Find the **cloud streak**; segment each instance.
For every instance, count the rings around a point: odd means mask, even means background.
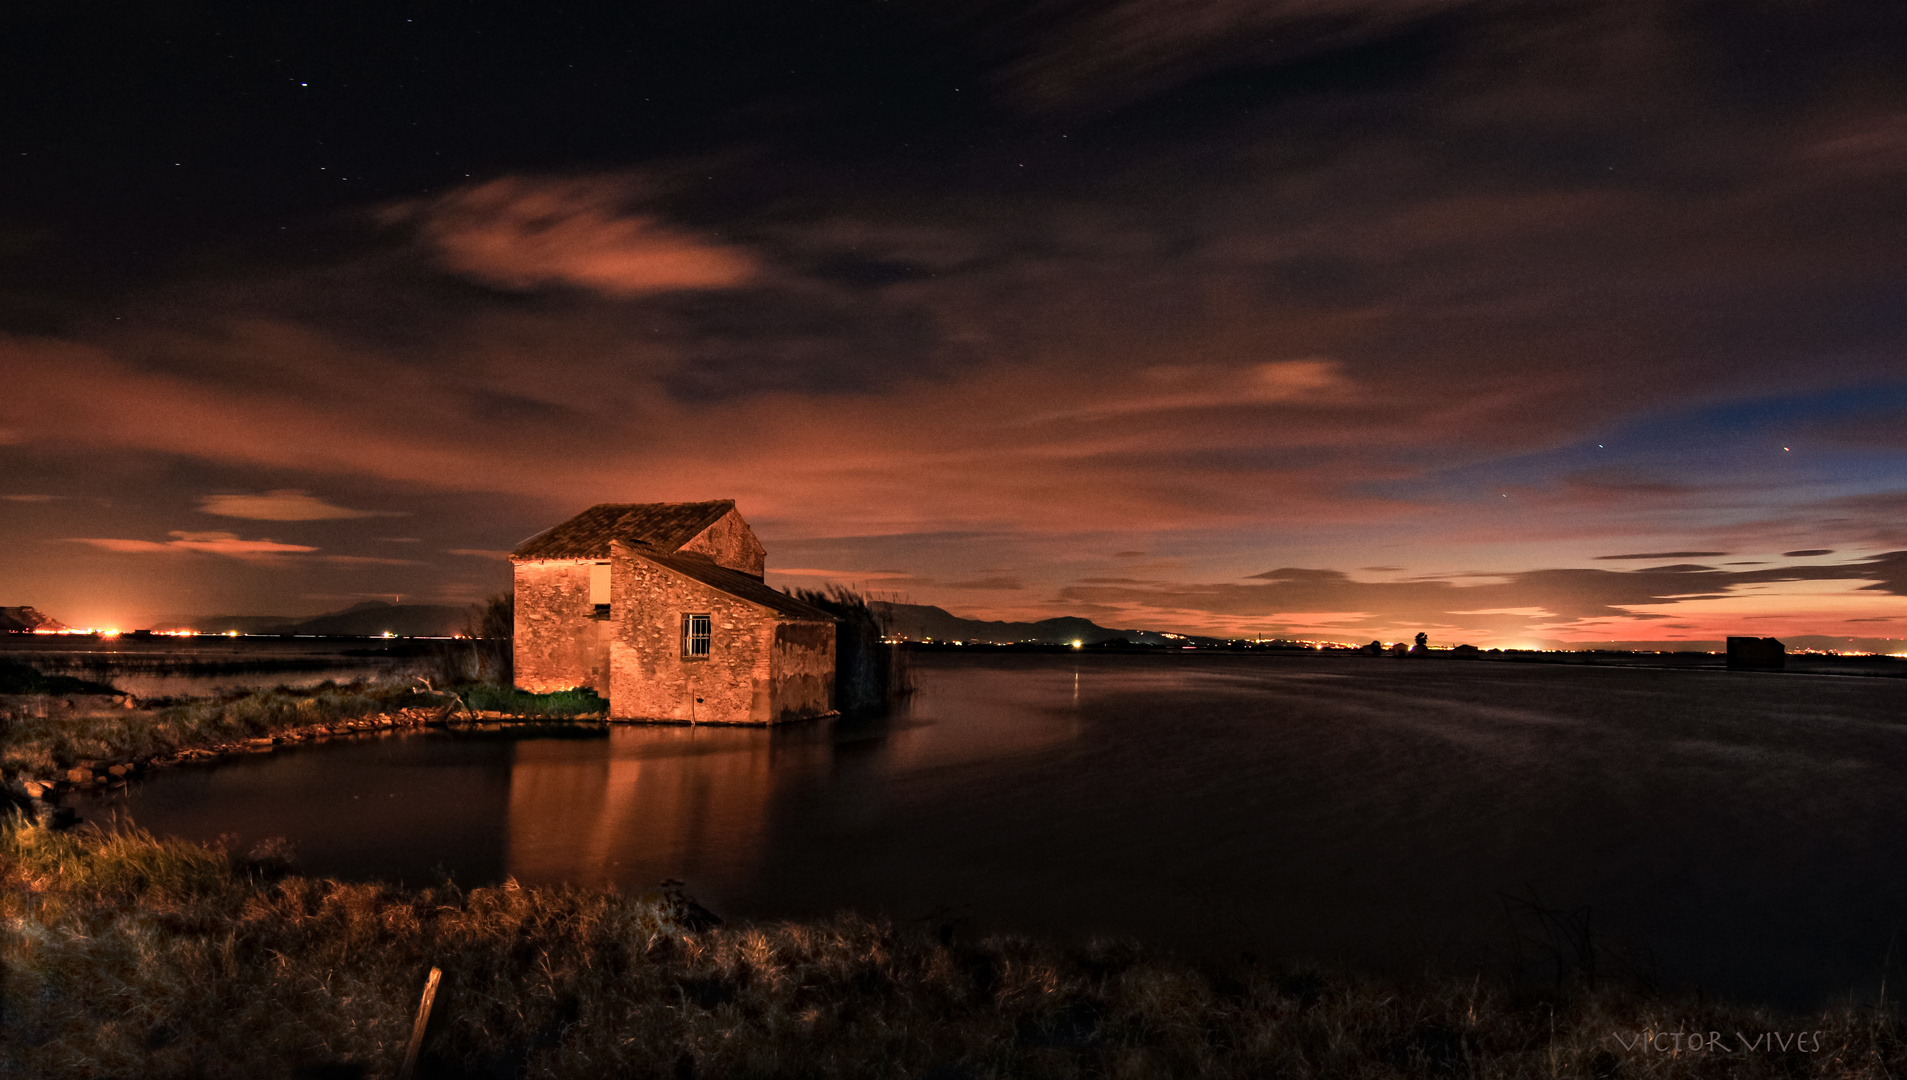
[[[142,554],[175,555],[188,553],[207,554],[242,559],[253,559],[304,554],[320,550],[312,546],[283,543],[267,539],[245,540],[230,532],[174,531],[169,534],[175,539],[161,542],[136,539],[106,538],[70,538],[70,542],[83,544],[118,554]]]
[[[242,494],[209,494],[200,500],[199,510],[209,515],[268,521],[310,521],[348,519],[385,516],[402,516],[387,512],[355,510],[331,504],[302,490],[280,489],[256,495]]]
[[[1462,584],[1446,580],[1366,583],[1335,570],[1284,568],[1251,575],[1257,583],[1074,585],[1060,591],[1063,600],[1123,611],[1129,616],[1192,615],[1222,624],[1256,621],[1308,633],[1399,632],[1403,627],[1428,626],[1472,634],[1537,636],[1579,641],[1642,637],[1635,626],[1693,612],[1705,626],[1687,637],[1714,637],[1718,617],[1724,629],[1742,618],[1735,602],[1800,611],[1815,624],[1841,620],[1849,603],[1907,613],[1907,552],[1891,552],[1856,561],[1742,571],[1723,571],[1692,564],[1628,571],[1553,569],[1505,573],[1489,584]],[[1849,593],[1876,594],[1853,602]]]
[[[1666,559],[1682,559],[1726,556],[1729,552],[1723,551],[1676,551],[1670,552],[1625,554],[1595,556],[1599,560],[1643,560],[1654,561]]]
[[[445,268],[497,286],[521,290],[564,284],[624,297],[677,290],[729,288],[745,282],[757,272],[755,260],[746,253],[663,221],[658,215],[628,211],[628,185],[603,176],[565,180],[504,177],[424,202],[403,203],[382,213],[387,224],[410,223]]]
[[[1050,12],[1059,28],[1011,69],[1008,80],[1024,96],[1046,107],[1098,105],[1154,93],[1214,70],[1282,60],[1348,47],[1421,19],[1474,6],[1477,0],[1224,0],[1189,5],[1161,0],[1122,0],[1116,3],[1087,7],[1084,16],[1069,18],[1078,7],[1050,2],[1034,9],[1034,21]]]

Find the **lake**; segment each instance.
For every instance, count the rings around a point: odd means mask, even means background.
[[[1576,957],[1567,940],[1585,919],[1604,970],[1638,965],[1671,984],[1796,1006],[1874,994],[1907,904],[1907,679],[1313,655],[981,655],[916,654],[920,691],[904,714],[878,721],[826,721],[774,730],[630,726],[389,736],[173,769],[79,807],[89,819],[117,813],[158,832],[249,845],[269,835],[291,839],[301,871],[426,883],[445,872],[464,884],[567,881],[641,890],[672,877],[722,915],[806,918],[845,909],[971,934],[1014,930],[1071,940],[1119,935],[1190,956],[1253,954],[1405,975]]]

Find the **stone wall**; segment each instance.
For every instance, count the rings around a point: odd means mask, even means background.
[[[761,608],[634,555],[625,544],[614,543],[611,549],[611,595],[614,629],[610,650],[610,713],[614,719],[770,724],[774,720],[771,695],[772,649],[776,617]],[[707,612],[712,618],[711,651],[706,659],[687,659],[682,654],[682,614]]]
[[[773,647],[771,712],[776,722],[807,718],[834,711],[833,693],[835,685],[836,627],[833,623],[781,622],[775,629]]]
[[[541,694],[585,685],[605,694],[610,687],[609,666],[610,621],[594,619],[590,593],[590,570],[594,560],[524,561],[515,564],[515,605],[514,658],[516,686]]]
[[[719,565],[761,578],[765,572],[765,549],[738,512],[731,510],[681,547],[679,551],[705,554]]]

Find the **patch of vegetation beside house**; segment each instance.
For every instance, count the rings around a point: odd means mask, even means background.
[[[607,715],[607,701],[587,687],[539,694],[514,688],[485,684],[474,684],[456,688],[463,704],[474,714],[487,718],[533,718],[537,719],[602,718]]]

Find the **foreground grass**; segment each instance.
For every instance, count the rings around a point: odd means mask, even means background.
[[[392,1076],[399,1066],[427,970],[444,970],[419,1076],[884,1077],[1664,1077],[1889,1076],[1907,1071],[1902,1024],[1895,1014],[1845,1009],[1801,1018],[1626,994],[1615,990],[1521,998],[1480,982],[1400,988],[1251,967],[1220,973],[1147,958],[1131,945],[1099,945],[1072,952],[1011,938],[955,943],[848,916],[807,924],[704,926],[681,897],[514,887],[410,891],[286,875],[271,862],[136,834],[61,833],[17,822],[0,828],[0,1075],[52,1077]],[[1643,1032],[1710,1032],[1820,1032],[1785,1052],[1653,1052],[1621,1046]]]

